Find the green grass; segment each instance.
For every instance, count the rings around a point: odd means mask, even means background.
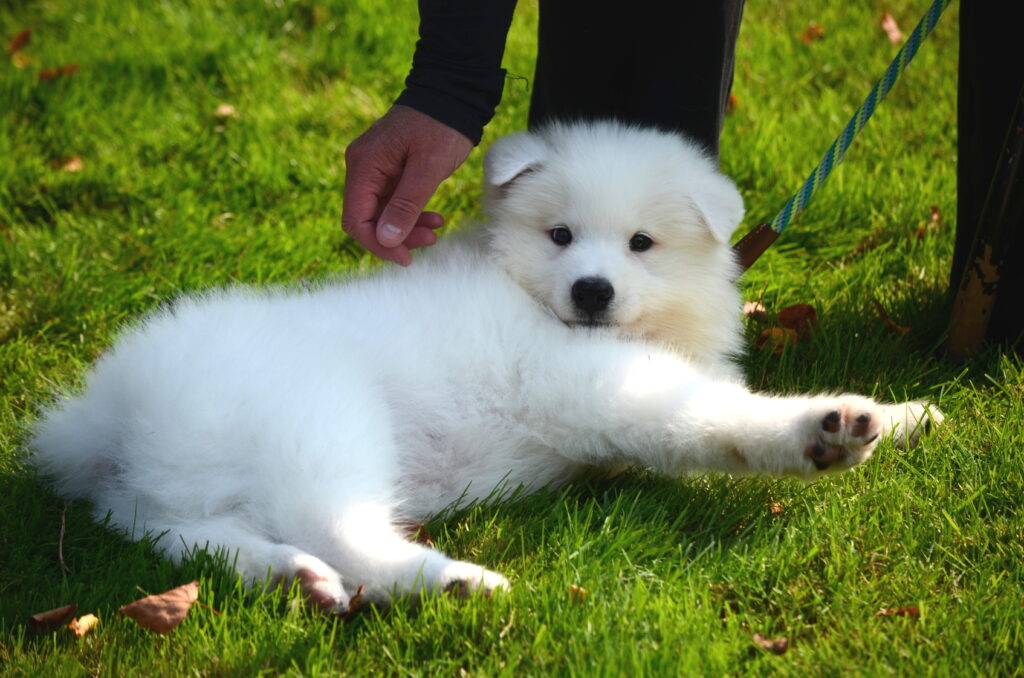
[[[90,519],[84,503],[65,504],[23,466],[18,449],[24,428],[58,385],[74,385],[122,324],[176,293],[236,281],[258,284],[316,278],[377,266],[339,228],[343,149],[398,94],[415,40],[415,4],[355,0],[132,2],[28,0],[0,5],[0,37],[5,43],[23,28],[33,28],[27,68],[0,62],[0,668],[5,675],[603,675],[1022,675],[1024,650],[1024,363],[992,350],[959,365],[935,358],[948,318],[946,288],[955,222],[956,8],[955,4],[811,207],[744,279],[745,296],[777,309],[795,302],[815,304],[822,319],[818,332],[777,357],[752,349],[745,361],[752,385],[768,391],[855,390],[886,398],[931,398],[948,414],[948,425],[909,453],[883,445],[871,462],[849,474],[815,483],[715,476],[669,480],[640,472],[456,513],[428,526],[440,548],[509,574],[514,591],[490,600],[443,598],[371,610],[343,622],[312,615],[276,594],[247,593],[213,558],[203,556],[177,570],[144,544],[126,543]],[[723,166],[738,182],[748,204],[748,225],[770,219],[813,167],[896,51],[877,24],[885,9],[909,32],[927,2],[860,3],[763,1],[748,4],[740,42],[735,88],[738,104],[723,133]],[[197,607],[172,635],[157,638],[116,615],[119,605],[199,577],[202,601],[221,613]],[[433,201],[457,228],[478,214],[481,153],[476,152]],[[27,615],[70,602],[101,617],[97,631],[77,642],[66,632],[40,636],[25,626]],[[509,41],[505,64],[513,75],[531,76],[536,8],[524,1]],[[525,125],[530,84],[513,78],[483,144]],[[754,632],[790,638],[790,651],[778,657],[753,648]],[[910,334],[890,335],[872,308],[876,298]],[[79,63],[74,75],[40,82],[39,69]],[[825,28],[825,39],[807,45],[797,37],[813,19]],[[874,617],[876,609],[919,606],[918,617]],[[940,229],[917,238],[934,204],[942,216]],[[82,172],[64,172],[51,163],[75,155],[83,160]],[[236,107],[238,118],[219,123],[212,113],[223,102]],[[569,599],[570,583],[588,590],[582,605]]]

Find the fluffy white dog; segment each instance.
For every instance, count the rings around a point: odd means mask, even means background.
[[[727,241],[744,212],[738,191],[697,148],[678,136],[606,123],[551,127],[502,139],[485,159],[490,227],[446,242],[409,269],[388,268],[374,277],[309,290],[234,288],[181,299],[130,329],[89,374],[83,395],[65,399],[44,413],[29,444],[39,464],[67,496],[86,498],[134,538],[150,532],[174,560],[199,545],[237,553],[237,570],[251,581],[273,574],[300,582],[311,602],[328,611],[344,613],[357,589],[367,601],[451,588],[488,591],[509,585],[503,576],[411,541],[403,526],[424,520],[454,503],[489,496],[498,486],[535,488],[565,482],[594,467],[648,466],[667,474],[709,470],[814,476],[865,461],[886,429],[902,428],[914,438],[923,405],[882,406],[860,396],[770,397],[746,390],[730,357],[740,346],[738,271]]]

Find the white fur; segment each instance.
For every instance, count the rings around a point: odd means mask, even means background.
[[[607,124],[555,127],[498,141],[487,160],[490,225],[486,237],[451,238],[409,269],[390,268],[374,277],[308,290],[233,288],[181,299],[125,333],[88,375],[84,394],[63,400],[43,414],[30,444],[39,465],[67,496],[93,500],[96,513],[136,538],[149,531],[175,560],[198,545],[237,552],[237,569],[250,580],[273,574],[299,580],[312,602],[330,611],[344,611],[359,586],[368,600],[453,586],[488,591],[508,585],[500,575],[410,541],[402,525],[421,521],[455,503],[489,496],[496,488],[537,487],[565,482],[591,468],[641,464],[669,474],[708,470],[816,476],[814,450],[830,470],[847,468],[869,457],[883,421],[873,401],[857,397],[772,398],[751,393],[740,383],[729,357],[739,347],[739,297],[732,283],[737,271],[726,241],[743,214],[737,189],[691,144],[675,136]],[[583,328],[570,296],[574,280],[599,275],[614,284],[615,296],[599,323]],[[575,240],[564,248],[553,243],[549,231],[558,224],[571,228]],[[648,233],[656,244],[645,252],[632,252],[627,243],[636,232]],[[826,431],[829,414],[840,423]]]

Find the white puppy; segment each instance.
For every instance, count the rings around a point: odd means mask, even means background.
[[[732,282],[738,272],[727,240],[742,216],[742,201],[732,182],[691,144],[673,135],[609,124],[556,126],[503,139],[492,148],[486,161],[490,227],[475,236],[452,238],[409,269],[390,268],[373,277],[311,290],[235,288],[182,299],[128,331],[87,377],[85,392],[45,411],[30,443],[38,463],[66,495],[94,501],[95,513],[136,538],[149,531],[174,560],[199,545],[237,553],[237,571],[252,581],[272,574],[298,580],[314,605],[342,613],[357,590],[367,600],[452,587],[488,591],[508,585],[503,576],[410,541],[403,526],[424,520],[455,502],[487,497],[498,488],[533,488],[565,482],[591,468],[640,464],[668,474],[708,470],[813,476],[864,462],[894,418],[870,399],[855,396],[771,397],[751,393],[740,382],[730,357],[740,346],[739,296]],[[898,410],[901,425],[920,417],[924,408],[913,403]]]

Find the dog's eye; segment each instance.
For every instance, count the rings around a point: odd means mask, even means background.
[[[630,250],[636,252],[642,252],[648,250],[654,243],[650,236],[644,233],[640,233],[638,232],[632,236],[629,242]]]
[[[550,237],[555,244],[563,247],[568,245],[572,242],[573,236],[571,231],[566,226],[559,226],[550,230]]]

